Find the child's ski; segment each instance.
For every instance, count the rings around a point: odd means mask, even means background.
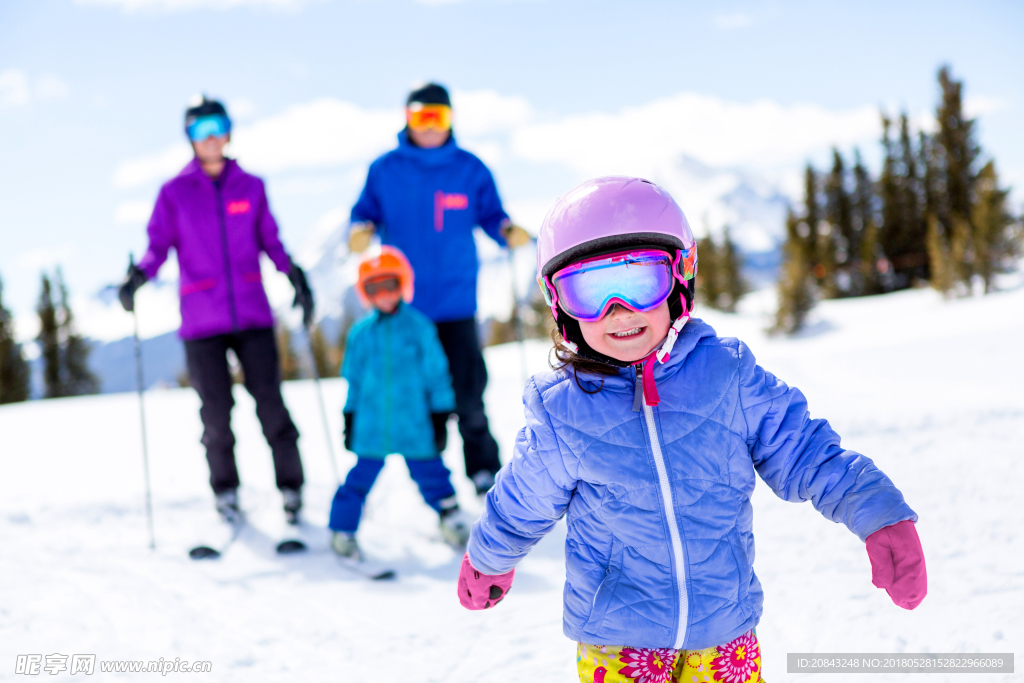
[[[397,579],[397,574],[393,569],[366,566],[364,562],[350,558],[337,557],[339,565],[352,573],[372,581],[376,581],[393,580]]]
[[[275,546],[276,552],[282,555],[299,553],[304,552],[308,549],[306,544],[301,540],[292,538],[283,540]]]

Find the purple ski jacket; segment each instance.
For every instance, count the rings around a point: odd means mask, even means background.
[[[288,273],[291,261],[278,236],[278,227],[270,211],[262,180],[244,171],[230,158],[216,183],[204,173],[198,161],[193,159],[180,173],[161,187],[148,227],[149,247],[139,266],[149,279],[154,278],[172,246],[176,250],[180,271],[180,305],[182,324],[178,335],[187,341],[243,330],[273,327],[273,317],[262,283],[259,254],[265,252],[280,272]]]

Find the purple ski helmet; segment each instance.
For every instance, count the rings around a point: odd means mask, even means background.
[[[537,240],[537,261],[538,283],[550,302],[550,277],[560,269],[582,259],[634,248],[658,248],[676,256],[677,282],[668,300],[672,320],[677,319],[692,310],[697,261],[695,241],[685,216],[668,192],[648,180],[625,176],[605,176],[588,180],[560,197],[544,218]],[[630,365],[594,351],[583,339],[578,322],[556,306],[552,306],[552,314],[565,340],[575,345],[580,356],[618,367]]]

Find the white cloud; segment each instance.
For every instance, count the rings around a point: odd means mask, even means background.
[[[452,95],[454,126],[460,135],[475,136],[511,129],[526,123],[533,119],[534,111],[529,102],[524,98],[516,96],[504,96],[493,90],[465,91],[455,90]]]
[[[121,225],[137,225],[147,223],[152,213],[153,205],[152,201],[127,201],[121,203],[116,207],[114,218],[116,224]]]
[[[239,128],[232,136],[232,151],[253,171],[266,172],[347,164],[371,158],[394,143],[394,136],[404,125],[401,109],[363,109],[353,104],[334,99],[322,99],[290,107],[280,114],[259,121],[250,126]]]
[[[541,163],[560,163],[589,176],[608,173],[653,175],[685,154],[713,166],[747,166],[765,168],[778,168],[804,161],[809,155],[835,145],[842,149],[877,138],[879,132],[878,113],[875,107],[867,105],[849,110],[831,110],[812,104],[781,105],[768,100],[740,103],[693,93],[684,93],[613,113],[597,112],[566,117],[558,121],[524,125],[513,136],[513,151],[524,158]]]
[[[248,126],[238,126],[232,134],[231,152],[248,168],[256,172],[270,172],[365,163],[395,144],[395,135],[405,126],[402,108],[368,109],[334,98],[324,98],[290,107],[276,115],[258,120]],[[453,96],[456,113],[455,126],[458,133],[469,138],[498,133],[507,133],[532,120],[534,114],[531,105],[524,98],[503,95],[491,90],[476,91],[456,91]],[[115,171],[114,186],[120,188],[133,188],[155,180],[169,178],[188,162],[192,154],[189,144],[183,142],[150,156],[123,162]],[[470,145],[493,163],[504,156],[502,147],[493,141],[476,140]]]
[[[809,104],[782,105],[768,100],[740,103],[688,92],[613,112],[596,112],[561,117],[541,116],[524,98],[483,91],[454,91],[455,127],[463,144],[501,172],[501,166],[516,158],[536,163],[557,165],[586,177],[607,173],[632,174],[658,179],[676,177],[679,160],[688,156],[712,167],[751,168],[775,179],[828,151],[833,144],[844,151],[855,145],[874,145],[879,135],[879,114],[873,104],[840,111]],[[284,192],[321,192],[329,185],[321,170],[333,167],[356,176],[352,186],[361,185],[368,162],[395,145],[395,134],[403,126],[402,108],[368,109],[336,99],[322,99],[294,106],[236,129],[231,151],[250,171],[266,173],[307,169],[311,172],[276,188]],[[184,142],[150,156],[122,163],[115,174],[115,185],[128,188],[173,176],[190,158],[190,148]]]
[[[719,29],[726,30],[733,30],[748,27],[754,24],[755,20],[754,16],[748,13],[742,12],[733,12],[729,13],[723,13],[717,14],[714,18],[714,23]]]
[[[158,11],[169,12],[210,9],[215,10],[222,10],[245,6],[281,10],[296,10],[307,4],[324,0],[75,0],[75,4],[86,6],[92,6],[118,8],[125,12],[148,11]]]
[[[116,170],[113,183],[116,188],[132,188],[157,179],[166,179],[174,175],[192,158],[193,154],[190,146],[184,142],[168,148],[158,154],[140,159],[123,162]]]
[[[66,83],[53,74],[45,74],[33,80],[23,69],[9,68],[0,72],[0,109],[27,105],[34,101],[52,101],[66,98],[70,90]]]
[[[19,267],[27,271],[36,271],[49,270],[56,266],[66,264],[74,259],[77,254],[77,245],[71,241],[58,245],[31,249],[19,254],[16,260]]]
[[[6,69],[0,73],[0,109],[15,106],[25,105],[30,101],[31,96],[27,74],[19,69]]]
[[[227,108],[233,121],[247,120],[254,117],[258,110],[256,104],[249,99],[241,98],[242,99],[232,100],[228,103]]]
[[[1004,109],[1005,105],[1004,101],[998,98],[981,95],[966,97],[963,104],[965,114],[970,118],[974,118],[997,111]]]

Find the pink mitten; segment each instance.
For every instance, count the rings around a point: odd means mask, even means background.
[[[470,610],[479,610],[491,608],[502,600],[512,585],[515,569],[501,575],[489,575],[481,573],[472,566],[467,552],[464,556],[462,561],[458,583],[458,592],[461,605]]]
[[[927,578],[925,561],[921,544],[913,522],[905,520],[896,524],[880,529],[866,538],[866,547],[872,569],[872,582],[876,587],[885,589],[895,604],[911,611],[922,602],[927,593]]]

